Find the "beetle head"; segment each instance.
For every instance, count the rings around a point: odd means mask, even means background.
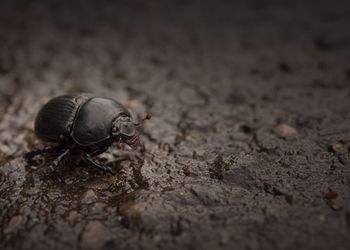
[[[138,123],[133,123],[132,118],[128,116],[124,115],[120,116],[115,119],[114,120],[112,126],[112,135],[120,140],[119,141],[119,142],[123,142],[127,144],[132,147],[139,144],[140,143],[138,134],[136,131],[136,127],[140,126],[145,120],[149,120],[152,116],[148,114]]]
[[[117,118],[113,121],[112,128],[112,135],[116,137],[118,136],[122,138],[123,139],[127,140],[135,136],[136,132],[134,124],[132,121],[131,117],[124,115]]]

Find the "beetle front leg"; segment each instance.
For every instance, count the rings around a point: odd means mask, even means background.
[[[64,159],[65,158],[69,155],[69,149],[67,149],[55,159],[49,167],[54,171],[56,171],[58,166],[59,166],[59,165]]]
[[[86,154],[83,155],[83,159],[87,161],[88,163],[97,168],[104,171],[104,172],[108,172],[114,175],[115,173],[110,167],[103,165],[102,165],[98,163],[92,159],[91,155],[90,155],[86,153]]]

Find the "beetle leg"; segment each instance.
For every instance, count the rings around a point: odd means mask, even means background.
[[[47,154],[56,153],[62,151],[63,149],[61,145],[56,145],[58,146],[48,147],[47,147],[43,149],[38,149],[25,153],[25,155],[24,155],[26,159],[31,160],[36,156],[40,154]]]
[[[54,171],[58,170],[57,169],[57,168],[62,160],[64,160],[64,159],[69,153],[69,149],[67,149],[55,159],[50,166],[50,168]]]
[[[84,156],[83,154],[83,157],[87,162],[93,166],[106,172],[108,172],[114,175],[115,173],[110,167],[103,165],[100,164],[93,160],[91,156],[89,154],[85,154]]]

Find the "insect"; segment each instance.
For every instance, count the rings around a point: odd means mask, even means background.
[[[59,153],[58,157],[52,163],[53,167],[57,167],[61,161],[72,155],[78,155],[89,164],[100,169],[113,173],[110,167],[102,165],[92,158],[104,152],[115,142],[127,144],[131,146],[140,142],[135,127],[139,124],[135,124],[130,113],[123,105],[112,99],[97,97],[90,94],[68,94],[53,98],[41,108],[36,118],[34,129],[38,138],[45,142],[54,143],[55,146],[48,147],[42,150],[37,150],[30,153],[29,157],[33,158],[36,155],[44,153]],[[144,120],[149,119],[148,115]]]

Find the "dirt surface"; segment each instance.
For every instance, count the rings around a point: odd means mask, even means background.
[[[239,1],[167,1],[99,1],[95,3],[84,1],[1,1],[0,16],[0,249],[218,249],[350,249],[350,172],[349,167],[350,123],[350,8],[345,1]],[[117,173],[113,175],[106,175],[83,164],[76,166],[72,162],[61,167],[57,174],[52,174],[46,158],[40,157],[30,164],[23,157],[24,153],[41,146],[33,131],[33,122],[40,107],[50,98],[68,92],[87,92],[114,98],[127,106],[137,118],[149,111],[154,117],[144,125],[142,136],[147,152],[143,157],[139,151],[118,150],[114,147],[100,157],[100,161],[108,161]],[[126,156],[124,161],[116,161],[118,155]]]

